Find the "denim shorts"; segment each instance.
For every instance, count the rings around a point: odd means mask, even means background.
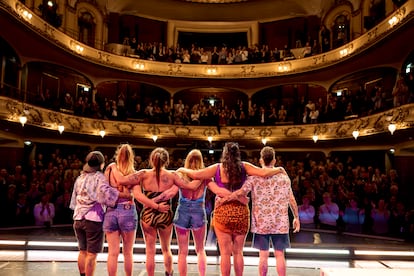
[[[93,253],[98,253],[102,252],[103,248],[104,238],[104,234],[102,230],[102,222],[97,222],[83,219],[81,220],[75,220],[73,226],[76,238],[77,238],[79,250],[88,252]]]
[[[103,230],[106,232],[112,232],[116,231],[127,232],[134,231],[137,229],[138,217],[136,207],[134,204],[125,203],[127,204],[119,204],[114,208],[107,208],[104,219],[103,226]]]
[[[180,202],[175,213],[174,217],[173,222],[176,227],[187,229],[197,229],[203,227],[207,222],[205,207],[203,202],[195,201],[187,201],[185,202]]]
[[[285,249],[290,247],[290,241],[289,234],[260,234],[254,233],[253,236],[253,240],[252,247],[253,247],[260,250],[269,250],[270,246],[270,242],[271,240],[274,250],[285,250]]]

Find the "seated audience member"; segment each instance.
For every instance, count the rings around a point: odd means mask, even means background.
[[[324,203],[319,207],[319,211],[318,218],[320,223],[320,227],[324,229],[335,230],[336,230],[337,226],[337,221],[339,217],[339,208],[337,204],[331,201],[331,196],[329,193],[325,192],[323,195],[323,201]]]
[[[302,198],[302,204],[298,206],[300,225],[301,223],[302,228],[315,228],[314,218],[315,216],[315,209],[311,204],[310,206],[311,196],[306,194]]]

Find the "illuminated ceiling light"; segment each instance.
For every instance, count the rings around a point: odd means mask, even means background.
[[[29,140],[25,140],[27,141],[24,141],[24,144],[27,146],[29,146],[33,143]]]
[[[54,5],[53,1],[48,1],[47,4],[49,7],[53,7]]]
[[[392,123],[390,123],[388,127],[389,132],[390,130],[390,132],[392,136],[395,131],[396,129],[396,124]]]
[[[21,122],[21,124],[23,128],[26,123],[27,121],[28,120],[26,115],[24,114],[22,114],[19,118],[20,124]]]
[[[106,134],[105,130],[100,130],[99,133],[99,135],[103,138]]]
[[[390,154],[394,154],[395,153],[395,149],[394,148],[390,148],[389,150]]]
[[[265,145],[267,144],[267,138],[262,138],[262,144]]]
[[[153,135],[152,138],[153,141],[156,142],[158,138],[158,136],[157,135]]]
[[[352,133],[352,134],[356,141],[356,139],[357,139],[359,135],[359,131],[358,130],[354,130]]]
[[[209,142],[210,144],[212,142],[213,138],[212,136],[208,136],[207,139]]]
[[[62,134],[65,128],[62,124],[59,124],[58,126],[58,130],[60,134]]]
[[[318,135],[315,134],[315,136],[314,134],[312,138],[315,143],[317,142],[319,138]]]

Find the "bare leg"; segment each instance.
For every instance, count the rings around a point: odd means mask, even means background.
[[[243,276],[244,266],[243,249],[245,241],[246,235],[247,234],[243,234],[241,235],[235,235],[233,238],[233,247],[232,251],[233,255],[234,265],[235,276]]]
[[[206,235],[206,225],[205,225],[200,228],[192,231],[195,245],[195,247],[198,259],[198,265],[199,275],[204,276],[206,272],[206,262],[207,264],[206,257],[206,253],[204,247]]]
[[[262,276],[263,276],[267,275],[268,269],[268,263],[269,251],[267,250],[260,250],[259,255],[259,268],[258,266],[259,271],[259,275]]]
[[[135,242],[136,235],[136,231],[130,231],[126,232],[121,232],[123,246],[124,266],[125,275],[128,276],[132,276],[133,270],[133,246]]]
[[[170,275],[173,271],[173,269],[172,254],[170,246],[171,245],[172,229],[173,225],[171,223],[171,225],[164,229],[158,229],[159,238],[160,238],[161,249],[163,254],[164,260],[165,272],[169,273]]]
[[[278,276],[286,276],[286,268],[285,259],[285,255],[283,250],[275,250],[274,252],[276,259],[276,264],[277,268]]]
[[[189,235],[190,231],[187,229],[182,228],[178,227],[175,227],[177,237],[178,241],[179,250],[178,255],[178,271],[180,276],[184,276],[187,275],[187,263],[186,263],[188,252]]]
[[[157,233],[156,229],[148,225],[141,221],[141,225],[144,235],[145,242],[146,246],[146,265],[147,275],[150,276],[154,276],[155,268],[155,255],[156,251],[155,244],[156,246]]]
[[[97,253],[95,253],[87,252],[86,256],[85,269],[85,275],[88,276],[93,276],[95,271],[96,265],[96,263]]]
[[[106,232],[106,239],[108,243],[108,251],[107,264],[108,276],[115,276],[117,275],[117,271],[118,257],[120,250],[120,238],[119,234],[121,234],[117,231],[113,231],[115,232]]]
[[[85,251],[80,251],[78,255],[78,267],[79,271],[81,274],[85,273],[86,265],[86,260],[87,252]]]
[[[231,267],[231,257],[233,244],[232,239],[232,235],[221,231],[216,228],[215,230],[217,238],[220,251],[220,263],[221,275],[224,276],[228,276],[230,275]]]

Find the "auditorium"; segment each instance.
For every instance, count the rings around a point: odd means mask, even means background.
[[[151,152],[157,148],[165,148],[169,154],[168,170],[174,171],[185,166],[187,154],[194,149],[201,151],[205,167],[221,162],[226,142],[237,142],[242,160],[260,167],[260,150],[267,145],[276,151],[276,165],[284,168],[290,178],[292,191],[298,205],[301,228],[299,233],[289,232],[290,247],[285,250],[287,275],[316,276],[362,275],[368,273],[379,275],[414,275],[414,171],[410,165],[414,160],[414,49],[411,39],[414,34],[414,0],[153,0],[149,1],[65,0],[0,0],[0,155],[0,206],[4,216],[0,220],[0,275],[36,275],[45,272],[51,275],[78,275],[78,245],[73,229],[73,213],[70,203],[75,181],[82,171],[89,151],[99,151],[105,156],[105,165],[113,162],[119,144],[129,144],[134,151],[134,166],[137,171],[151,168]],[[205,247],[207,264],[206,275],[220,275],[220,250],[215,240],[211,223],[208,218]],[[146,246],[143,232],[138,223],[133,252],[133,275],[146,275]],[[258,275],[259,251],[253,248],[253,234],[248,232],[244,246],[244,275]],[[339,210],[333,225],[325,225],[319,213],[327,195]],[[190,234],[186,275],[198,275],[196,246]],[[96,275],[107,275],[108,244],[107,240],[97,258]],[[172,231],[171,246],[174,274],[179,275],[178,261],[179,249],[176,232]],[[155,275],[165,275],[161,245],[156,242]],[[46,221],[35,213],[45,200],[52,208]],[[214,208],[214,195],[208,191],[205,201],[208,217]],[[277,275],[274,254],[271,249],[268,275]],[[124,276],[124,260],[121,243],[117,273]],[[144,205],[133,198],[139,216]],[[310,220],[302,212],[310,207],[314,210]],[[178,205],[176,195],[170,200],[173,212]],[[289,211],[290,223],[295,216]]]

